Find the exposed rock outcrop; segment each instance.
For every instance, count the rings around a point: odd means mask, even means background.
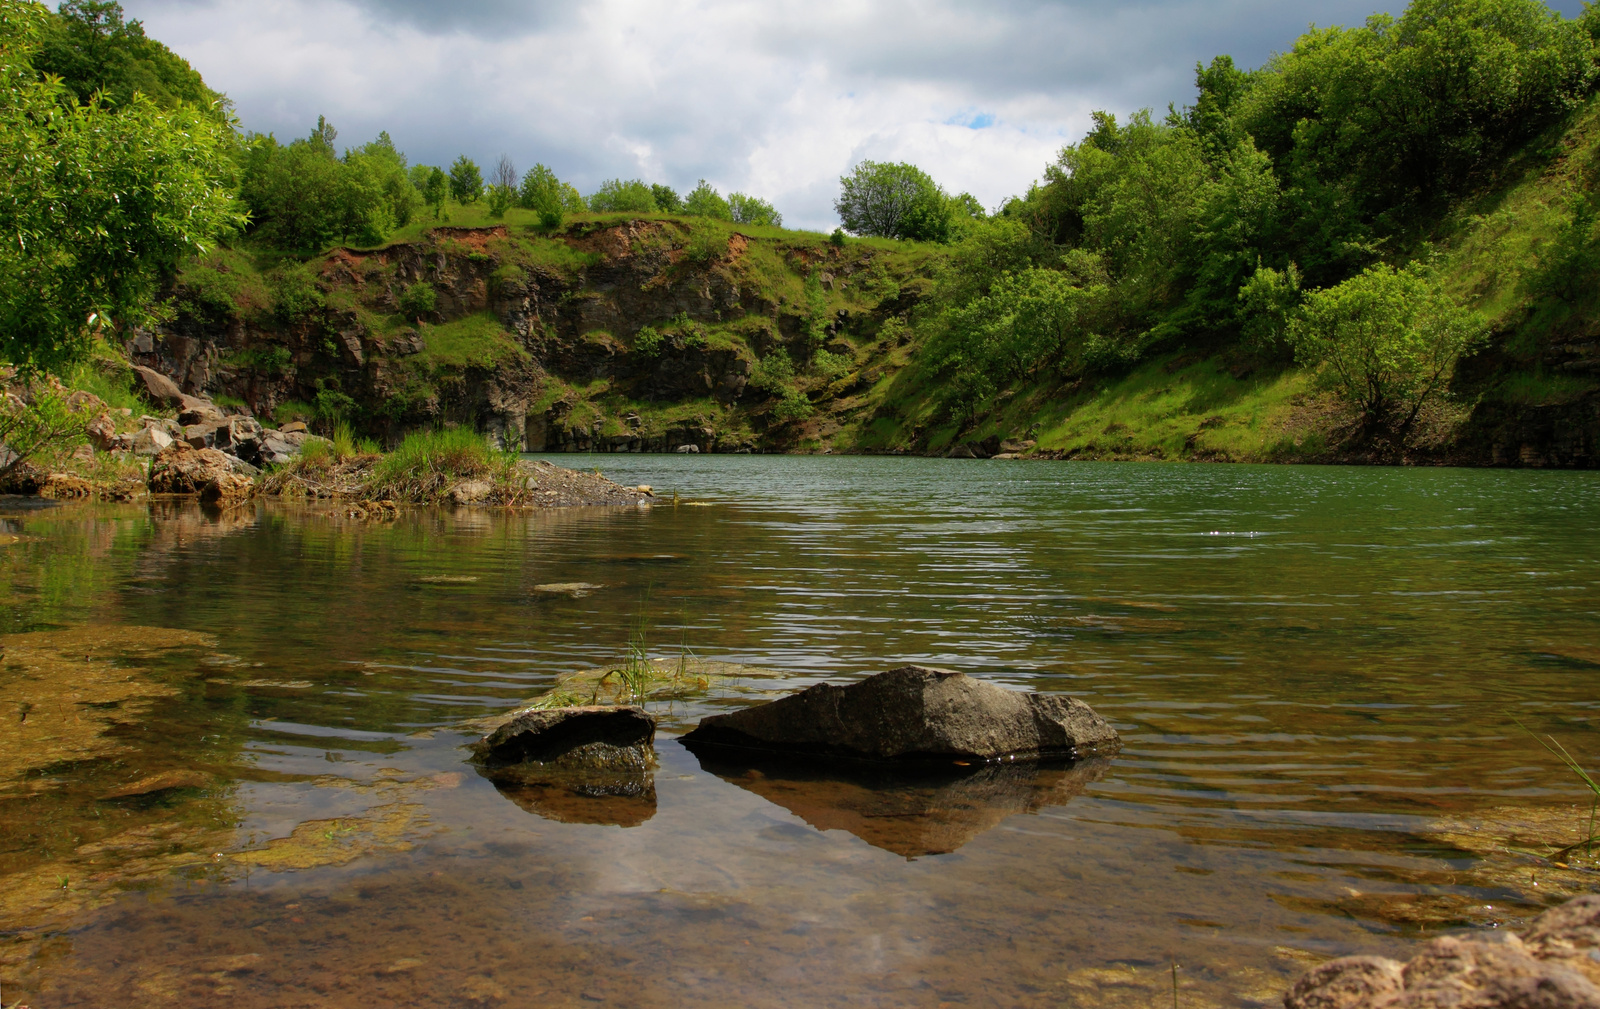
[[[1432,941],[1407,963],[1371,956],[1348,957],[1324,963],[1300,978],[1284,997],[1285,1009],[1600,1009],[1600,895],[1589,895],[1543,913],[1523,933],[1497,933],[1481,936],[1448,936]]]
[[[208,485],[234,473],[234,466],[239,461],[216,449],[195,449],[186,443],[179,442],[171,444],[157,455],[152,463],[149,479],[150,490],[155,493],[198,494]]]
[[[1082,701],[1067,696],[1013,691],[952,671],[908,665],[844,686],[822,683],[773,702],[703,719],[682,741],[696,743],[869,761],[965,760],[977,761],[1054,756],[1072,757],[1115,750],[1121,743],[1114,728]]]

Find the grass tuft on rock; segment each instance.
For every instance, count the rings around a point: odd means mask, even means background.
[[[500,504],[516,503],[527,494],[526,479],[517,470],[517,454],[493,450],[484,436],[466,428],[452,428],[413,433],[374,466],[366,487],[369,497],[411,501],[443,501],[463,481],[485,481],[494,488],[486,497]]]

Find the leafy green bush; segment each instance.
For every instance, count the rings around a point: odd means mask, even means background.
[[[788,389],[782,399],[773,407],[772,416],[782,424],[806,419],[813,415],[814,407],[805,395],[797,389]]]
[[[1441,287],[1437,278],[1416,267],[1402,270],[1378,265],[1332,288],[1311,292],[1289,329],[1289,339],[1301,364],[1321,367],[1320,379],[1361,410],[1367,435],[1386,427],[1402,435],[1409,431],[1425,403],[1443,393],[1460,356],[1481,344],[1487,333],[1482,320],[1456,303]]]
[[[211,109],[179,104],[167,111],[148,98],[130,93],[127,101],[82,103],[61,79],[43,76],[30,64],[52,15],[44,5],[7,3],[0,18],[0,142],[0,215],[7,240],[0,244],[0,359],[28,371],[65,368],[88,354],[95,334],[111,322],[119,329],[156,320],[159,287],[187,256],[205,252],[221,235],[244,223],[234,196],[237,136]],[[104,40],[88,67],[97,74],[111,69]],[[154,79],[134,90],[150,94],[159,82]]]
[[[326,299],[317,281],[316,275],[310,264],[293,264],[278,267],[268,273],[265,279],[272,301],[274,313],[280,321],[288,323],[326,306]]]
[[[683,202],[678,193],[672,187],[662,184],[652,184],[650,188],[657,209],[664,213],[677,213],[682,210]]]
[[[699,263],[711,262],[726,254],[728,249],[728,236],[715,225],[697,224],[690,231],[684,249],[685,256],[692,261]]]
[[[334,429],[355,411],[356,405],[354,399],[336,388],[323,387],[317,391],[314,408],[316,418],[320,421],[325,429]]]
[[[1258,268],[1246,283],[1239,288],[1238,295],[1241,333],[1247,345],[1263,350],[1270,351],[1286,345],[1290,321],[1300,302],[1300,275],[1297,267],[1291,263],[1285,272],[1264,266]]]
[[[19,404],[8,397],[0,400],[0,442],[10,449],[10,460],[0,461],[0,478],[21,465],[47,455],[61,454],[85,442],[89,416],[68,406],[64,397],[40,381],[29,390],[28,402]]]
[[[496,219],[503,218],[508,209],[516,203],[516,190],[506,186],[498,185],[490,185],[487,191],[490,216]]]
[[[642,326],[635,335],[633,342],[633,352],[644,358],[653,358],[659,355],[662,349],[664,339],[661,333],[651,326]]]
[[[706,180],[700,178],[695,189],[683,201],[683,211],[686,215],[708,217],[718,220],[733,221],[733,214],[730,205]]]
[[[813,356],[812,369],[816,374],[828,378],[834,378],[848,373],[854,365],[853,359],[846,355],[832,353],[823,349],[818,349]]]
[[[751,373],[748,384],[751,388],[776,394],[788,389],[793,383],[795,376],[793,363],[785,350],[778,348],[757,362]]]
[[[1596,242],[1596,227],[1600,220],[1593,197],[1582,193],[1570,195],[1571,212],[1554,239],[1538,251],[1535,268],[1526,276],[1522,286],[1526,292],[1538,297],[1550,297],[1571,303],[1594,296],[1596,281],[1600,276],[1600,243]]]
[[[770,203],[762,199],[742,193],[734,192],[729,194],[727,201],[732,221],[740,224],[782,226],[782,216]]]
[[[560,181],[548,167],[537,163],[523,178],[518,194],[518,205],[537,212],[542,226],[553,230],[561,225],[564,214],[583,212],[588,206],[574,187]]]
[[[428,281],[418,280],[405,288],[397,300],[398,307],[406,318],[416,320],[429,316],[437,309],[437,295],[433,286]]]
[[[836,227],[829,237],[829,243],[836,247],[843,247],[846,243],[846,234],[842,228]]]
[[[651,188],[640,180],[629,180],[611,179],[603,182],[598,190],[587,199],[589,210],[597,213],[616,212],[655,213],[658,209]]]
[[[230,362],[233,366],[267,377],[275,377],[285,372],[292,361],[292,353],[288,348],[280,345],[258,345],[241,350],[233,355]]]

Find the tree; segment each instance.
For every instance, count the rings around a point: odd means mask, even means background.
[[[729,194],[727,202],[732,220],[736,223],[757,225],[782,226],[782,216],[770,203],[759,198],[735,192]]]
[[[185,258],[204,251],[222,234],[244,223],[231,193],[235,185],[232,130],[208,111],[185,105],[166,110],[139,94],[113,109],[101,103],[84,104],[57,78],[40,79],[31,63],[48,13],[35,5],[8,1],[0,5],[0,237],[0,358],[28,371],[63,368],[87,353],[94,330],[153,322],[157,290]]]
[[[1436,278],[1415,267],[1402,270],[1380,264],[1336,286],[1310,293],[1288,333],[1298,361],[1309,367],[1322,366],[1322,380],[1362,411],[1364,432],[1368,437],[1386,427],[1403,436],[1410,430],[1423,406],[1443,392],[1460,357],[1480,344],[1486,336],[1486,325],[1442,290]]]
[[[952,212],[949,198],[926,173],[907,163],[892,164],[863,161],[840,180],[842,190],[834,205],[845,229],[855,234],[899,239],[944,241],[949,238]]]
[[[704,179],[700,179],[695,187],[684,200],[683,211],[686,215],[700,216],[729,221],[734,220],[730,204],[712,187]]]
[[[654,201],[659,211],[666,213],[679,213],[682,209],[683,202],[676,191],[669,186],[661,184],[652,184],[650,187]]]
[[[567,190],[572,188],[562,183],[549,168],[541,163],[536,165],[523,177],[518,194],[518,205],[538,213],[542,226],[552,229],[559,227],[562,222],[563,214],[569,210]]]
[[[460,155],[452,164],[449,174],[449,186],[451,198],[464,205],[475,202],[483,196],[483,180],[478,166],[464,155]]]
[[[588,207],[596,213],[613,212],[653,213],[658,210],[651,188],[640,180],[629,180],[611,179],[603,182],[598,190],[587,199]]]
[[[502,218],[507,209],[517,201],[518,176],[514,164],[508,154],[501,154],[492,172],[488,193],[491,217]]]
[[[165,46],[145,35],[141,21],[126,21],[120,3],[95,0],[65,0],[57,15],[40,18],[37,52],[31,62],[38,73],[57,75],[80,102],[89,102],[97,93],[112,107],[124,106],[136,92],[144,95],[161,108],[171,110],[184,102],[209,113],[220,122],[226,122],[228,106],[223,96],[206,87],[199,73]]]
[[[422,195],[412,181],[405,155],[396,148],[389,134],[383,130],[376,140],[346,153],[344,159],[346,163],[366,172],[375,178],[382,192],[394,224],[404,226],[410,222],[415,212],[423,203]]]
[[[250,136],[242,159],[243,175],[241,194],[252,215],[252,227],[259,237],[282,248],[306,251],[353,238],[364,244],[381,243],[396,224],[406,223],[420,201],[406,175],[405,160],[386,133],[363,147],[347,151],[342,159],[334,154],[337,130],[322,117],[308,138],[283,146],[270,136]]]
[[[441,168],[433,167],[428,175],[423,193],[425,202],[434,209],[434,216],[436,220],[441,216],[443,208],[449,189],[449,179]]]

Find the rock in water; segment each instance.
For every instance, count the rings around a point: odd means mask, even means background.
[[[1482,1009],[1600,1009],[1600,899],[1590,894],[1543,913],[1522,933],[1496,933],[1490,936],[1446,936],[1430,942],[1407,964],[1370,956],[1347,957],[1324,963],[1302,977],[1284,996],[1285,1009],[1432,1009],[1437,1006]]]
[[[472,725],[489,731],[470,746],[479,762],[479,773],[490,779],[501,793],[525,810],[555,821],[635,826],[649,819],[655,812],[653,770],[656,764],[653,740],[657,720],[638,706],[581,706],[541,709],[530,707]]]
[[[641,761],[651,763],[656,718],[638,706],[576,706],[541,709],[523,709],[502,717],[492,729],[470,747],[478,759],[489,766],[534,762],[586,767],[627,766]]]
[[[731,713],[706,717],[682,741],[862,760],[885,761],[962,759],[995,760],[1020,757],[1075,756],[1114,750],[1121,744],[1115,729],[1083,702],[1066,696],[1012,691],[953,671],[907,665],[846,686],[820,684],[778,700]]]

